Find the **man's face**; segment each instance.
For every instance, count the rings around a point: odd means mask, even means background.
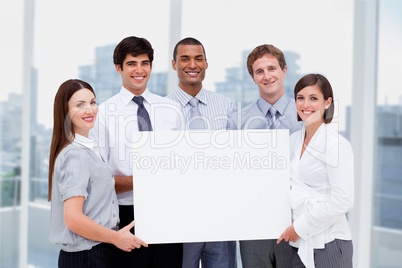
[[[172,60],[172,65],[173,69],[177,71],[178,76],[179,80],[179,86],[184,90],[189,87],[193,88],[199,86],[201,89],[202,83],[205,77],[206,69],[208,68],[208,64],[206,59],[201,45],[178,45],[177,51],[176,60]]]
[[[282,70],[276,57],[269,54],[265,54],[264,56],[258,59],[254,62],[252,66],[253,72],[253,80],[258,87],[261,96],[266,100],[272,104],[274,104],[270,102],[276,102],[284,93],[284,79],[286,76],[286,67]]]
[[[145,90],[147,86],[147,83],[149,79],[152,68],[151,63],[147,54],[142,54],[135,57],[131,55],[127,55],[123,63],[122,68],[119,65],[115,65],[116,70],[121,74],[123,85],[129,91],[136,95],[141,95]]]

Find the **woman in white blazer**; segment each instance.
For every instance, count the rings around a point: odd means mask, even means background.
[[[308,74],[300,79],[296,85],[294,91],[295,99],[299,121],[303,120],[304,126],[301,130],[292,134],[290,138],[291,183],[290,198],[292,210],[292,224],[279,236],[278,243],[282,240],[288,241],[293,248],[292,261],[292,267],[305,267],[309,268],[316,267],[335,268],[352,267],[353,248],[351,234],[346,214],[353,207],[354,199],[354,178],[353,155],[350,143],[336,131],[333,125],[328,124],[332,121],[334,113],[333,92],[329,81],[323,76],[319,74]]]

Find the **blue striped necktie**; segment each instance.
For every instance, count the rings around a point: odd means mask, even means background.
[[[134,96],[132,100],[138,105],[137,114],[138,125],[139,131],[153,131],[149,115],[143,104],[144,98],[141,96]]]
[[[270,115],[271,123],[269,126],[269,129],[275,129],[277,128],[279,124],[278,111],[272,106],[271,106],[268,111]]]

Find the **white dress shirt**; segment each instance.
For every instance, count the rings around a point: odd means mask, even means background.
[[[290,194],[293,223],[296,233],[302,238],[294,243],[290,242],[291,245],[299,248],[298,254],[307,268],[314,267],[313,249],[323,249],[326,243],[333,241],[334,239],[351,240],[351,234],[346,214],[353,206],[354,200],[354,178],[353,155],[350,143],[329,125],[323,123],[316,132],[301,157],[300,156],[305,134],[305,128],[291,135],[290,147],[292,151],[290,156],[291,164],[291,189]]]
[[[110,98],[99,106],[97,119],[95,125],[90,134],[94,139],[98,141],[100,155],[110,166],[115,176],[129,176],[133,175],[133,168],[130,157],[133,146],[132,133],[139,131],[138,127],[137,114],[138,105],[133,100],[134,94],[122,87],[120,92]],[[181,130],[184,125],[184,119],[182,111],[179,104],[167,98],[156,95],[146,89],[142,95],[144,98],[144,105],[150,117],[153,131],[166,130]],[[119,205],[133,205],[133,192],[129,191],[117,195],[119,201]]]

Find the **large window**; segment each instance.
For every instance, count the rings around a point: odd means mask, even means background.
[[[292,96],[293,86],[302,75],[312,72],[323,73],[330,81],[335,91],[336,115],[335,122],[348,140],[351,135],[350,122],[353,90],[360,90],[364,95],[364,89],[352,87],[353,82],[354,8],[354,0],[299,1],[285,0],[266,1],[262,0],[153,0],[145,1],[127,0],[105,1],[1,0],[0,5],[1,18],[0,143],[0,230],[1,236],[0,267],[18,267],[19,252],[27,247],[27,263],[36,267],[55,267],[58,253],[57,247],[48,243],[49,204],[46,199],[47,189],[48,156],[52,126],[52,112],[54,95],[60,84],[70,78],[80,78],[93,84],[100,103],[118,91],[121,83],[112,63],[112,53],[115,45],[126,36],[134,35],[147,38],[156,50],[149,88],[157,94],[165,95],[176,87],[175,75],[171,68],[172,46],[183,37],[192,36],[204,43],[209,64],[204,85],[208,89],[232,97],[241,107],[258,98],[258,91],[248,74],[245,63],[247,55],[255,46],[266,43],[273,44],[285,52],[288,68],[285,91]],[[391,238],[396,234],[401,236],[402,214],[400,207],[402,182],[398,176],[402,172],[400,162],[402,138],[401,99],[400,82],[395,79],[402,61],[400,50],[402,39],[400,32],[402,8],[400,2],[383,0],[380,5],[377,128],[376,139],[377,147],[373,210],[373,243],[380,246],[380,250],[373,252],[372,267],[387,267],[400,262],[402,247]],[[25,242],[17,239],[20,220],[20,189],[21,161],[24,151],[21,146],[24,135],[29,135],[29,173],[28,232]],[[23,87],[23,64],[32,62],[30,92],[31,96],[30,133],[22,133],[23,94],[27,89]],[[23,59],[22,52],[29,39],[27,35],[32,35],[32,54],[30,60]],[[24,19],[30,20],[30,16],[23,16],[24,6],[29,8],[33,19],[24,24],[33,26],[31,32],[23,32]]]
[[[373,187],[373,222],[372,253],[371,263],[373,267],[399,267],[402,260],[402,244],[395,241],[402,241],[402,160],[402,82],[396,78],[402,67],[402,54],[400,48],[402,44],[402,35],[399,29],[402,25],[402,20],[400,16],[402,9],[402,3],[398,1],[390,1],[382,0],[379,4],[378,75],[378,88],[376,114],[376,128],[375,142],[376,146],[375,163],[375,173]]]

